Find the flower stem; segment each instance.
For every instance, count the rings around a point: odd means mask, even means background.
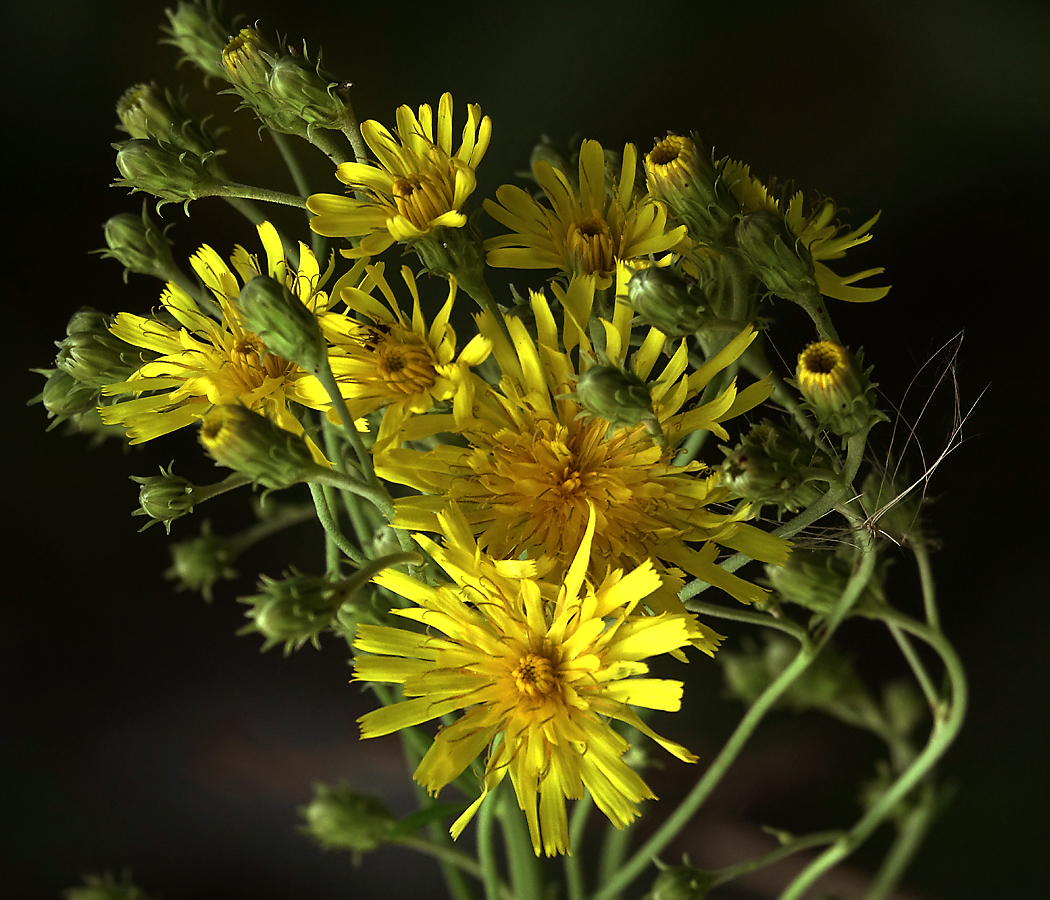
[[[563,860],[565,870],[567,895],[569,900],[584,900],[586,893],[584,878],[581,863],[580,848],[589,812],[593,806],[593,799],[589,791],[585,791],[584,796],[575,802],[569,825],[569,846],[576,850],[576,855],[566,855]]]
[[[493,893],[489,894],[489,886],[483,866],[469,855],[453,847],[444,845],[418,836],[411,835],[398,838],[394,843],[434,857],[452,865],[484,882],[486,886],[486,900],[515,900],[507,885],[497,878],[493,887]]]
[[[725,883],[778,861],[806,849],[833,843],[845,833],[839,830],[834,830],[815,833],[798,837],[766,853],[754,858],[712,873],[714,877],[712,887]]]
[[[213,195],[222,197],[228,200],[239,199],[255,200],[306,209],[306,202],[303,197],[289,193],[251,186],[233,182],[227,182],[218,187]],[[256,220],[261,221],[258,217],[245,212],[248,217],[257,224]]]
[[[483,803],[478,813],[477,836],[477,851],[482,873],[482,879],[485,889],[486,900],[498,900],[501,880],[499,876],[494,840],[495,803],[491,802],[496,798],[489,798],[489,802]]]
[[[349,543],[341,531],[329,505],[322,484],[310,482],[309,486],[314,503],[318,519],[325,531],[328,540],[335,544],[345,555],[358,565],[364,565],[366,561],[362,554]]]
[[[513,894],[516,900],[544,900],[544,887],[539,860],[535,855],[525,817],[512,796],[504,793],[501,797],[496,812],[501,824],[507,851]]]

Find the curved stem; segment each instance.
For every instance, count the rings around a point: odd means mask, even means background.
[[[712,873],[713,877],[712,887],[722,884],[776,862],[803,850],[832,843],[845,834],[840,830],[832,830],[800,836],[766,853],[747,861],[730,866]]]
[[[893,812],[912,789],[928,774],[956,737],[965,715],[968,692],[965,674],[955,650],[941,633],[894,610],[888,610],[882,617],[887,621],[891,621],[928,644],[938,653],[945,667],[951,690],[951,700],[941,704],[935,712],[934,725],[926,745],[915,759],[845,835],[821,854],[796,877],[780,896],[780,900],[799,900],[820,876],[850,853],[873,833],[876,828]]]
[[[919,571],[924,604],[924,609],[927,623],[934,628],[939,628],[939,615],[936,602],[936,592],[928,550],[925,544],[920,541],[914,545],[913,550]]]
[[[310,483],[309,486],[314,503],[318,519],[324,529],[329,540],[333,542],[345,555],[359,565],[363,565],[367,562],[361,553],[348,542],[339,528],[326,499],[322,486],[316,483]]]
[[[885,900],[897,885],[919,848],[931,825],[936,812],[936,792],[928,782],[926,794],[922,803],[911,812],[898,827],[898,833],[887,855],[871,883],[865,900]]]
[[[222,197],[227,200],[240,199],[255,200],[306,209],[306,202],[304,198],[293,194],[232,182],[228,182],[218,186],[213,195]]]

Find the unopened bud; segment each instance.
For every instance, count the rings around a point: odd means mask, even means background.
[[[156,357],[155,353],[135,347],[112,334],[109,327],[114,319],[87,306],[76,313],[67,326],[67,337],[55,345],[60,349],[55,359],[57,367],[66,372],[79,384],[95,389],[126,380],[147,361]]]
[[[320,371],[326,359],[326,345],[316,315],[284,286],[272,278],[260,275],[248,281],[240,291],[238,305],[244,316],[247,327],[259,337],[269,352],[290,361],[315,374]]]
[[[210,76],[225,77],[222,62],[222,54],[232,28],[217,15],[214,0],[203,2],[189,2],[181,0],[175,10],[167,10],[169,26],[166,30],[168,37],[166,41],[182,50],[182,58],[193,63]]]
[[[684,864],[676,866],[662,867],[645,899],[647,900],[703,900],[715,883],[715,877],[709,873]]]
[[[239,600],[253,607],[245,614],[254,621],[238,633],[258,632],[266,639],[262,649],[267,650],[276,644],[284,643],[285,653],[301,648],[308,641],[319,648],[318,637],[332,623],[344,601],[346,592],[340,584],[334,584],[326,578],[301,574],[294,570],[281,579],[275,579],[262,575],[258,584],[259,593]]]
[[[123,875],[119,881],[110,874],[100,876],[90,875],[84,876],[84,885],[65,890],[62,895],[65,900],[150,900],[147,894],[131,882],[127,874]]]
[[[131,213],[123,213],[112,217],[105,223],[104,230],[108,250],[97,251],[105,258],[114,258],[123,265],[125,283],[129,272],[148,275],[167,281],[176,266],[171,252],[171,242],[149,216],[144,206],[142,216]]]
[[[351,850],[358,854],[373,850],[383,845],[396,822],[395,818],[378,798],[359,793],[345,783],[332,787],[319,783],[315,787],[315,798],[301,812],[306,821],[305,831],[314,837],[325,847]]]
[[[166,90],[162,91],[156,84],[138,84],[127,90],[118,102],[116,109],[121,125],[131,138],[152,140],[162,145],[166,145],[204,157],[216,150],[210,134],[192,119],[181,102]]]
[[[179,589],[188,589],[201,593],[209,602],[212,598],[212,587],[220,580],[229,580],[235,578],[237,574],[233,564],[244,548],[243,543],[235,538],[212,534],[206,522],[199,536],[170,545],[172,565],[165,573],[165,577],[177,582]]]
[[[200,443],[219,466],[225,466],[243,474],[269,489],[284,489],[303,481],[318,467],[304,438],[282,428],[265,416],[239,405],[224,405],[215,407],[201,420]]]
[[[811,504],[824,492],[819,482],[829,482],[835,478],[830,459],[811,442],[795,432],[764,422],[757,426],[734,448],[721,447],[727,458],[722,465],[722,484],[735,496],[760,504],[776,504],[780,512],[796,510]]]
[[[159,522],[164,524],[166,532],[170,534],[171,523],[192,511],[196,501],[194,496],[195,486],[188,479],[173,475],[173,462],[167,470],[160,466],[160,475],[144,477],[130,476],[131,480],[141,485],[139,498],[140,508],[133,512],[133,516],[146,516],[151,519],[139,530],[142,531]]]
[[[643,323],[655,327],[669,337],[677,339],[694,334],[710,318],[703,302],[703,294],[688,284],[682,276],[669,268],[652,266],[633,272],[627,286],[627,301]]]
[[[822,426],[839,435],[848,436],[887,418],[874,405],[874,386],[869,379],[870,368],[866,373],[861,370],[862,353],[858,353],[856,360],[842,345],[829,341],[811,343],[800,355],[797,366],[795,383]]]
[[[838,603],[853,572],[851,560],[835,553],[795,548],[784,566],[765,566],[767,579],[781,600],[799,605],[821,615],[829,614]],[[850,610],[850,614],[870,618],[878,617],[885,606],[884,584],[886,565],[885,559],[877,560],[875,572]]]
[[[286,110],[306,124],[307,128],[316,127],[336,130],[352,116],[352,110],[346,99],[346,91],[349,85],[334,82],[306,58],[304,49],[304,55],[285,55],[276,60],[270,73],[269,82],[271,92],[275,105],[284,106]]]
[[[182,202],[187,204],[192,200],[220,194],[224,184],[208,172],[203,158],[189,151],[175,152],[149,140],[134,139],[113,145],[117,150],[116,165],[122,177],[112,184],[151,194],[166,202]]]
[[[791,233],[782,217],[768,209],[761,209],[744,215],[738,222],[735,231],[737,246],[753,272],[772,293],[781,298],[798,301],[810,298],[817,291],[812,257],[809,250]]]
[[[578,378],[574,395],[589,414],[608,421],[613,428],[633,427],[643,422],[653,435],[660,435],[660,427],[654,412],[648,385],[637,376],[614,365],[602,364],[586,369]]]

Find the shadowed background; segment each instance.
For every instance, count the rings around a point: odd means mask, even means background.
[[[468,101],[493,118],[493,144],[479,171],[478,203],[521,170],[538,135],[594,137],[610,148],[695,128],[719,152],[838,200],[854,225],[883,209],[873,242],[851,253],[840,272],[883,264],[895,289],[875,306],[832,304],[844,341],[864,349],[887,396],[898,401],[923,365],[966,327],[956,375],[964,409],[988,387],[966,427],[967,442],[944,462],[931,484],[931,517],[944,547],[934,558],[946,631],[964,658],[974,687],[972,715],[942,770],[958,789],[904,883],[908,892],[933,899],[1026,895],[1046,843],[1046,586],[1036,564],[1045,554],[1046,358],[1047,288],[1037,278],[1050,248],[1044,168],[1050,143],[1050,14],[1041,3],[920,2],[675,4],[578,3],[338,4],[304,0],[226,6],[323,54],[330,71],[355,83],[357,116],[393,123],[393,109],[454,93],[458,128]],[[176,50],[156,44],[166,2],[24,3],[9,11],[5,54],[8,254],[5,312],[17,335],[9,352],[8,520],[3,732],[5,895],[50,899],[86,872],[130,868],[144,889],[167,900],[438,896],[435,865],[384,849],[353,868],[348,855],[322,852],[294,830],[313,781],[346,779],[407,813],[413,802],[395,738],[358,743],[355,720],[372,702],[353,685],[337,642],[287,658],[258,654],[259,638],[234,636],[256,573],[289,562],[317,570],[316,535],[304,527],[243,561],[240,580],[218,585],[214,604],[171,589],[163,528],[137,535],[137,488],[125,476],[151,474],[175,458],[177,472],[204,484],[220,477],[186,433],[127,450],[45,432],[44,410],[22,405],[43,383],[27,368],[49,366],[68,317],[79,305],[144,312],[156,303],[160,285],[87,254],[103,244],[101,225],[111,214],[141,209],[141,199],[113,189],[114,103],[129,85],[150,80],[173,86]],[[759,824],[796,829],[845,825],[858,815],[852,784],[872,771],[874,745],[814,718],[778,713],[679,847],[698,865],[723,865],[753,851]],[[254,117],[182,67],[191,111],[229,123],[227,169],[244,182],[291,189],[268,137],[256,138]],[[713,664],[701,659],[688,672],[686,710],[658,725],[709,758],[734,720]],[[179,261],[206,241],[225,257],[237,242],[256,250],[253,230],[217,200],[202,200],[187,219],[175,205],[164,207]],[[927,458],[942,451],[954,415],[951,390],[936,391],[918,430]],[[899,671],[893,648],[850,624],[843,633],[872,679]],[[220,500],[173,527],[173,538],[190,538],[204,516],[222,533],[245,524],[239,503]],[[781,302],[779,352],[791,361],[810,335],[797,310]],[[700,772],[668,759],[650,778],[667,805]],[[914,421],[935,384],[929,368],[917,380],[903,413]],[[914,577],[902,556],[891,580],[906,606],[915,602]],[[729,897],[773,897],[776,884],[758,879]],[[339,190],[319,153],[312,172],[317,190]],[[859,896],[848,871],[837,888],[844,897]],[[906,456],[913,472],[924,465],[913,447]],[[538,287],[544,273],[515,281]],[[875,450],[888,451],[886,426]]]

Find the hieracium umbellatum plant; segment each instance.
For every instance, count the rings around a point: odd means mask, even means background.
[[[450,96],[358,124],[353,104],[370,89],[368,73],[330,74],[314,52],[256,26],[234,29],[210,3],[182,2],[168,13],[166,41],[178,47],[191,86],[235,95],[238,116],[274,138],[287,160],[317,152],[328,173],[314,185],[294,166],[295,194],[232,180],[220,127],[193,119],[187,89],[135,84],[118,101],[117,186],[135,193],[105,226],[106,251],[129,274],[160,279],[158,302],[148,314],[84,308],[74,312],[40,397],[49,417],[71,429],[142,445],[191,428],[218,469],[212,484],[197,484],[167,468],[134,476],[145,526],[161,523],[173,542],[170,576],[180,587],[223,599],[248,547],[267,542],[270,562],[246,604],[246,633],[289,654],[311,645],[352,658],[354,684],[371,686],[376,708],[359,719],[362,739],[399,734],[424,799],[406,819],[350,784],[320,786],[304,811],[306,833],[357,856],[397,842],[483,881],[487,897],[611,900],[642,875],[650,897],[713,897],[737,876],[804,849],[810,855],[779,896],[795,900],[880,828],[893,835],[868,897],[887,897],[941,800],[936,765],[959,730],[965,707],[965,675],[940,627],[919,496],[883,516],[905,490],[883,472],[872,439],[888,419],[854,334],[839,334],[832,315],[839,303],[871,303],[887,295],[879,267],[852,273],[843,256],[869,239],[878,215],[852,228],[829,199],[813,203],[755,178],[746,164],[714,154],[696,133],[607,148],[589,136],[564,153],[546,139],[531,154],[532,183],[477,197],[477,173],[501,123]],[[767,713],[777,706],[817,711],[873,733],[885,748],[852,821],[815,834],[789,835],[749,862],[711,871],[659,856],[709,797]],[[728,744],[699,766],[696,750],[714,738],[675,731],[668,715],[697,702],[686,665],[722,667],[729,690],[748,706]],[[836,639],[846,620],[895,640],[914,685],[867,686]],[[632,829],[655,803],[646,768],[655,764],[694,785],[648,840],[609,841],[601,867],[588,858],[585,828]],[[248,216],[241,235],[217,234],[186,260],[174,258],[168,236],[189,206],[224,199]],[[925,609],[918,617],[901,611],[884,580],[891,552],[915,560]],[[212,532],[199,507],[250,502],[257,525],[232,536]],[[285,528],[316,521],[314,569],[279,559]],[[767,363],[783,321],[810,331],[792,372]],[[265,216],[269,204],[300,208],[309,227],[289,234]],[[528,295],[494,287],[493,269],[509,269]],[[138,891],[100,878],[79,892]],[[453,840],[476,828],[479,858]],[[540,856],[564,858],[565,868],[536,868]],[[499,828],[510,865],[491,847]],[[717,619],[734,621],[732,640],[718,631]]]

